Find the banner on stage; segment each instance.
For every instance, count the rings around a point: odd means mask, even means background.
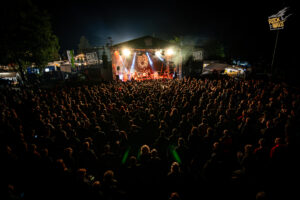
[[[96,52],[91,52],[93,53],[86,53],[86,58],[88,63],[90,64],[94,64],[98,62],[98,57]]]

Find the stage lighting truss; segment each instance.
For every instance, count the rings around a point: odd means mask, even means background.
[[[159,49],[155,51],[155,56],[162,58],[162,57],[167,56],[174,56],[172,55],[176,54],[175,49],[171,47],[170,48],[164,49]]]

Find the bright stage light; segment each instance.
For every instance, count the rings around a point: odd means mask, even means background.
[[[164,61],[163,57],[162,59],[163,53],[163,51],[161,50],[159,50],[155,52],[156,57],[160,59],[158,60]]]
[[[115,56],[119,56],[119,51],[114,51]]]
[[[131,53],[129,49],[123,49],[122,51],[123,55],[127,57],[130,56]]]
[[[171,48],[167,49],[167,53],[166,51],[167,56],[170,56],[174,54],[174,50]]]
[[[123,81],[123,74],[120,74],[119,77],[119,79]]]
[[[155,54],[157,57],[161,57],[162,53],[161,55],[161,50],[157,51],[156,50]]]

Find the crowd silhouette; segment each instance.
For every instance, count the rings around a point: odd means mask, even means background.
[[[215,79],[149,80],[140,82],[134,81],[122,82],[118,81],[89,85],[60,87],[49,89],[34,89],[30,88],[19,90],[8,88],[2,91],[0,97],[1,125],[0,137],[1,145],[1,187],[7,190],[2,199],[102,199],[106,200],[125,199],[170,199],[175,200],[196,199],[293,199],[297,191],[293,187],[298,178],[300,95],[298,89],[284,84],[263,80],[237,80],[230,78]]]

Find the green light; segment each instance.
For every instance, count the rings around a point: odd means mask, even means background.
[[[173,157],[175,161],[179,163],[180,164],[181,164],[181,160],[177,152],[176,151],[174,146],[170,146],[170,150]]]
[[[130,150],[130,146],[125,152],[121,162],[123,164],[125,164],[127,160]]]

